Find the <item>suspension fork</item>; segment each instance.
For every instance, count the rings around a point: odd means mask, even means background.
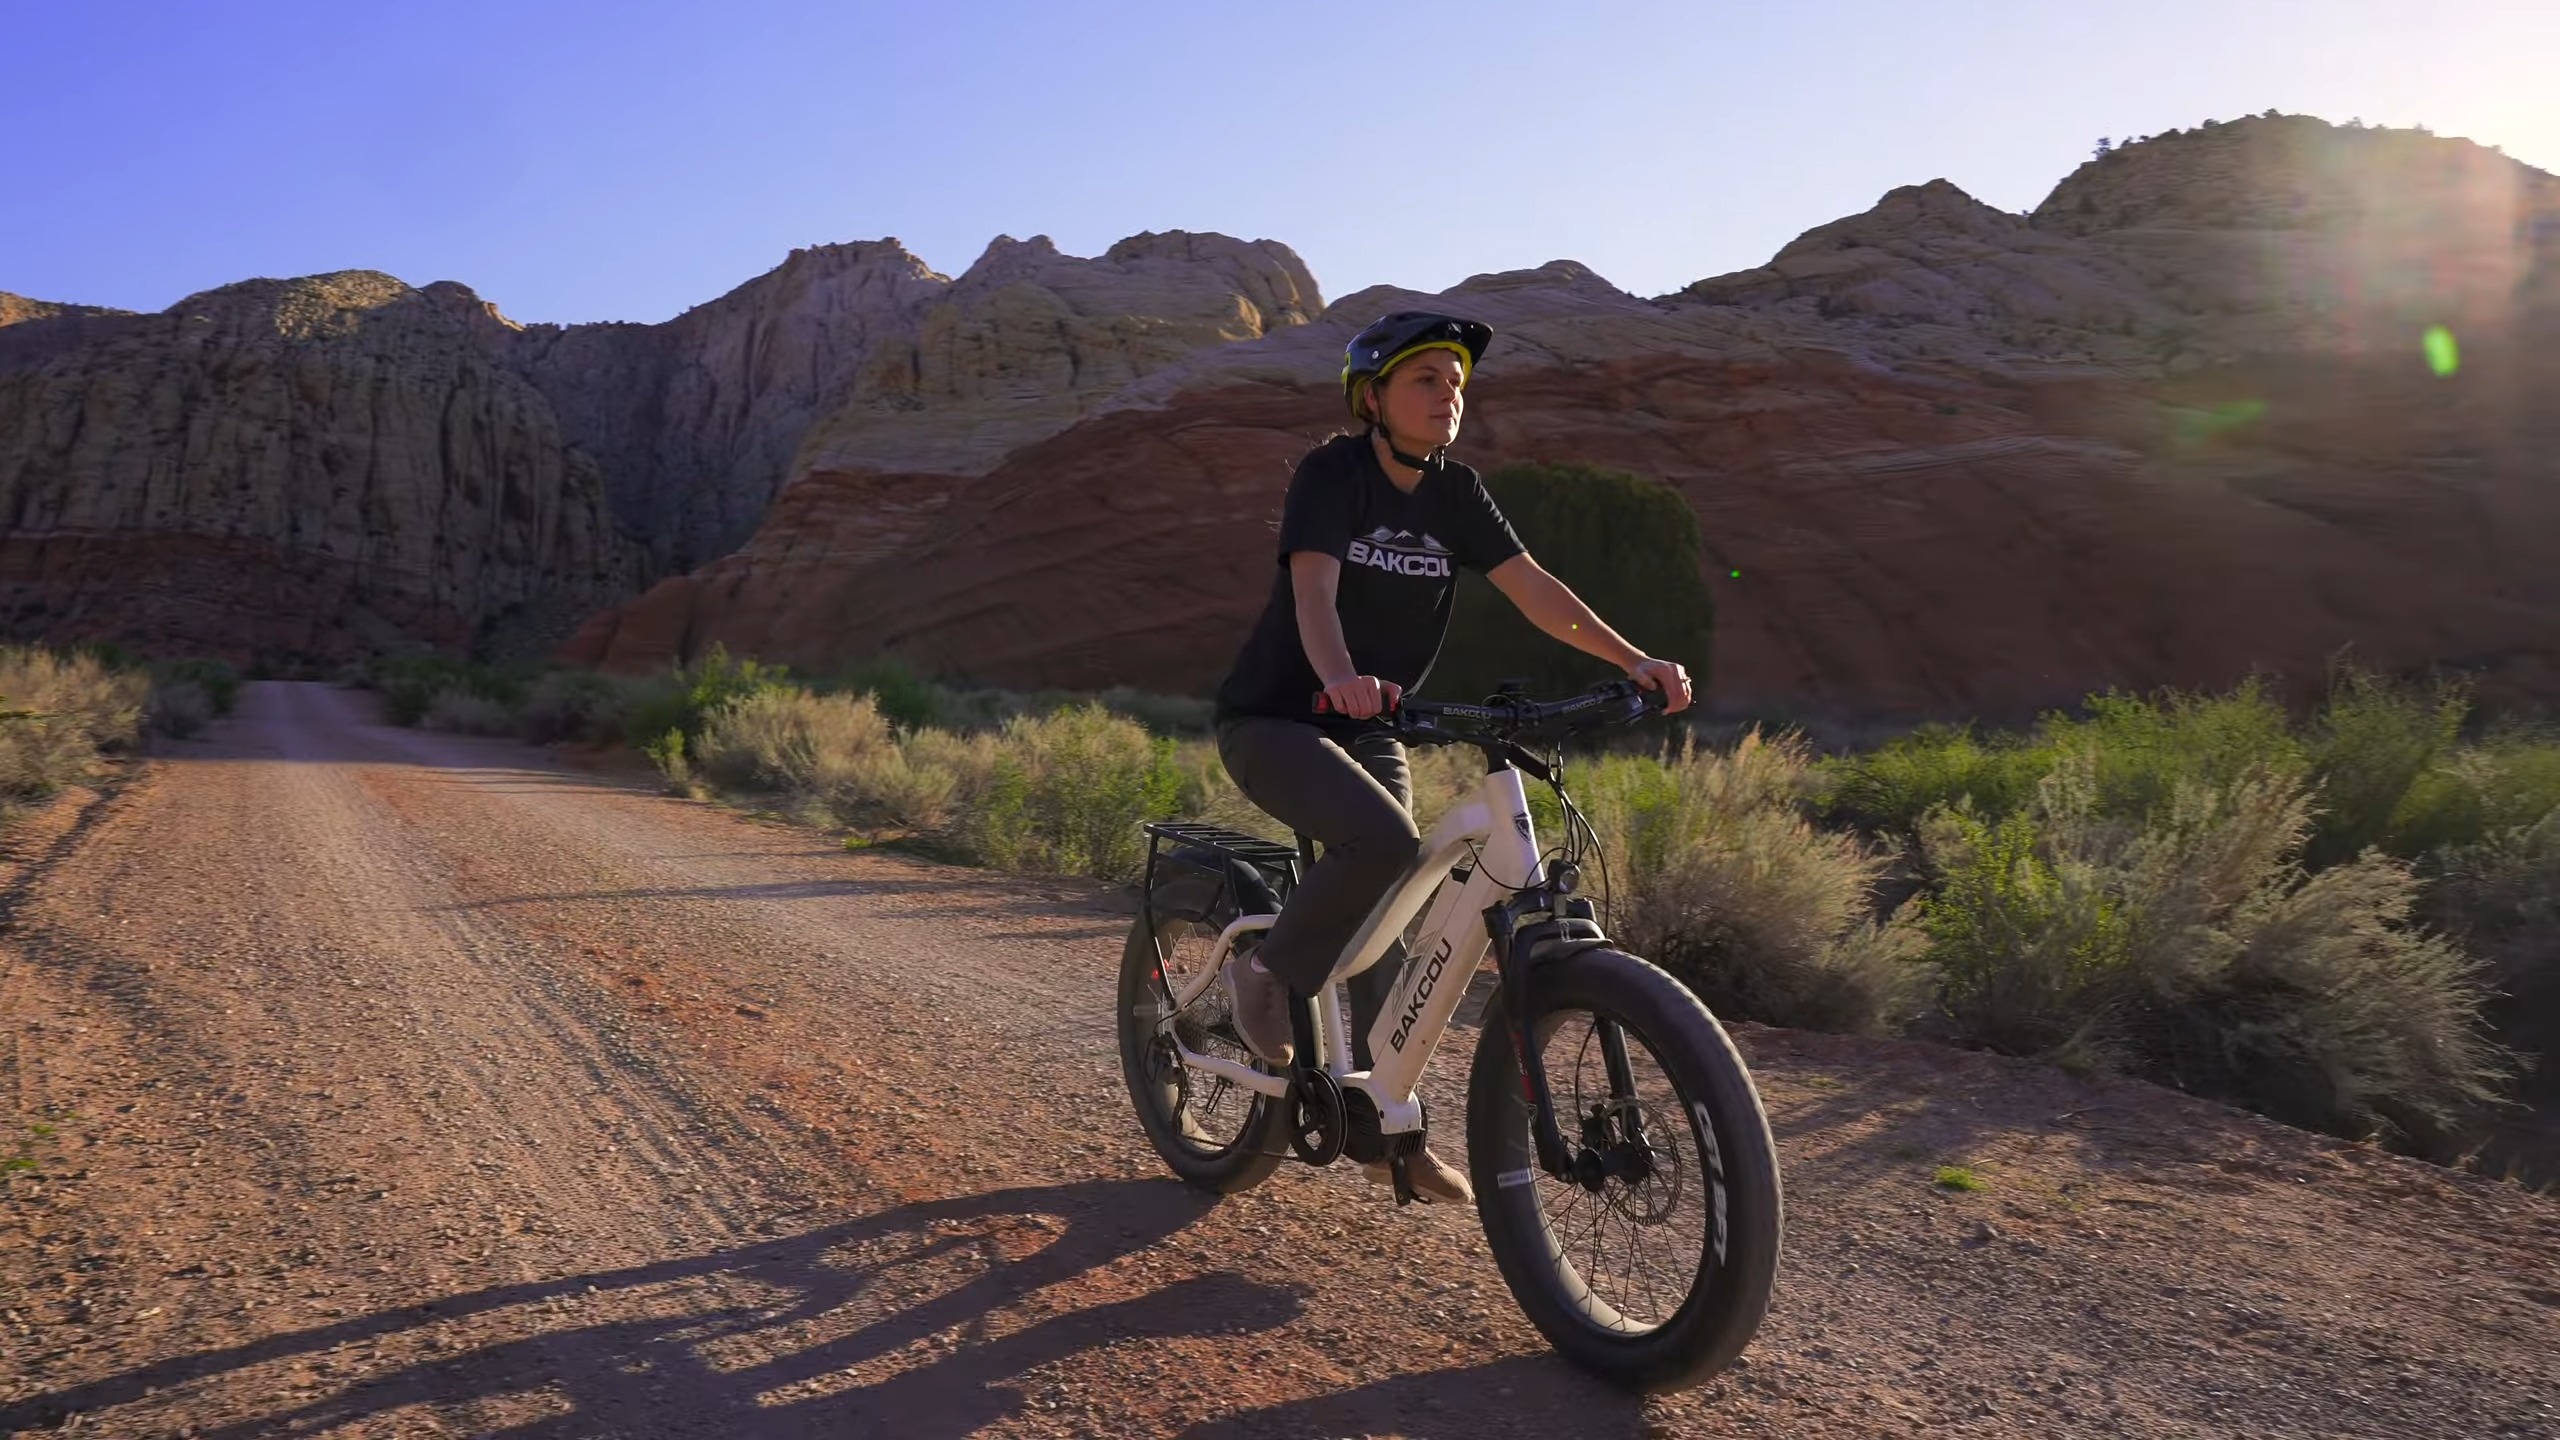
[[[1483,912],[1497,960],[1498,973],[1506,1000],[1506,1018],[1520,1071],[1523,1097],[1532,1108],[1532,1135],[1540,1168],[1555,1178],[1574,1182],[1578,1176],[1573,1154],[1559,1130],[1541,1051],[1533,1034],[1528,957],[1517,943],[1515,910],[1525,896],[1510,901],[1490,906]],[[1612,1072],[1613,1088],[1624,1069],[1624,1048],[1621,1040]]]
[[[1616,1019],[1603,1015],[1594,1017],[1613,1098],[1617,1102],[1623,1140],[1639,1147],[1647,1145],[1641,1108],[1636,1104],[1635,1087],[1623,1029]]]

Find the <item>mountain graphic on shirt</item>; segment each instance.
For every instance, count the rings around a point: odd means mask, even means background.
[[[1372,544],[1400,549],[1413,549],[1442,554],[1448,553],[1447,547],[1427,532],[1418,535],[1412,530],[1380,526],[1372,530],[1367,538]]]

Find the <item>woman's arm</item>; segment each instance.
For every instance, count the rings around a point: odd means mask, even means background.
[[[1400,686],[1358,674],[1342,631],[1336,603],[1342,562],[1320,551],[1298,550],[1289,555],[1296,618],[1302,646],[1333,708],[1354,719],[1366,719],[1393,705],[1400,697]]]
[[[1557,640],[1618,667],[1646,688],[1665,687],[1671,712],[1685,708],[1691,700],[1690,684],[1682,666],[1648,657],[1601,620],[1568,586],[1538,565],[1527,553],[1520,553],[1494,567],[1486,576],[1534,626]]]

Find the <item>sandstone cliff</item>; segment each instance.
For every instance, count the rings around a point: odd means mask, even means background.
[[[415,641],[449,645],[538,636],[738,544],[764,516],[806,449],[862,463],[969,469],[1074,422],[1088,404],[1171,358],[1303,321],[1320,307],[1311,276],[1284,246],[1180,233],[1135,236],[1093,260],[1060,255],[1047,240],[999,241],[958,281],[937,275],[894,241],[797,250],[773,271],[662,325],[521,325],[454,281],[412,289],[384,275],[351,274],[225,287],[150,317],[0,297],[0,630],[47,639],[114,634],[149,646],[332,655]]]
[[[1303,322],[1321,308],[1312,276],[1286,247],[1209,234],[1135,235],[1094,259],[1061,255],[1044,236],[1018,242],[1002,236],[957,280],[938,275],[894,240],[796,250],[780,268],[663,325],[512,326],[484,330],[494,353],[549,395],[570,439],[602,464],[618,518],[670,568],[683,568],[725,553],[747,538],[790,477],[811,469],[877,468],[962,473],[984,469],[1013,447],[1068,426],[1101,397],[1189,351]]]
[[[57,640],[106,639],[243,658],[263,653],[328,658],[410,640],[454,646],[520,632],[544,637],[641,580],[637,556],[607,520],[596,466],[566,448],[541,394],[490,359],[444,305],[384,275],[352,271],[292,282],[253,281],[192,296],[158,315],[59,312],[0,328],[0,623],[11,633]]]
[[[2223,685],[2260,666],[2310,680],[2343,644],[2386,666],[2465,662],[2511,693],[2560,696],[2560,427],[2552,179],[2462,142],[2289,119],[2244,121],[2151,140],[2081,168],[2031,218],[1997,212],[1942,181],[1892,192],[1872,211],[1812,230],[1763,266],[1645,301],[1569,262],[1472,280],[1439,297],[1364,290],[1309,325],[1177,357],[1098,402],[1077,422],[957,479],[846,450],[821,456],[740,551],[594,621],[565,654],[618,666],[649,666],[714,642],[807,664],[887,649],[941,673],[1000,683],[1205,689],[1225,664],[1268,583],[1270,528],[1291,460],[1337,425],[1333,375],[1346,336],[1382,310],[1423,302],[1482,316],[1502,334],[1475,387],[1460,452],[1479,466],[1516,458],[1615,464],[1677,484],[1698,508],[1720,597],[1716,701],[1734,710],[2019,716],[2107,685]],[[2437,324],[2461,337],[2461,369],[2440,377],[2425,365],[2423,334]]]

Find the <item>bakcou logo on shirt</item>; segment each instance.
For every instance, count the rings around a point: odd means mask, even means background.
[[[1348,563],[1419,578],[1446,578],[1453,574],[1451,553],[1435,536],[1381,526],[1372,531],[1367,538],[1352,540],[1345,557]]]

